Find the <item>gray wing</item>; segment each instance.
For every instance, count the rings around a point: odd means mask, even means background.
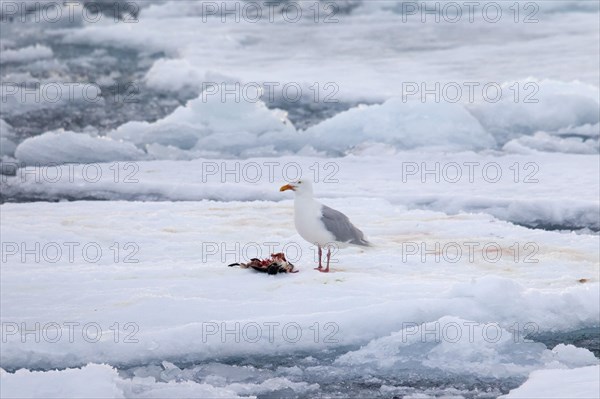
[[[340,212],[325,205],[322,205],[322,215],[321,219],[327,230],[333,234],[336,240],[336,241],[349,243],[364,246],[370,246],[369,242],[365,240],[363,232],[354,226],[350,221],[347,216]]]

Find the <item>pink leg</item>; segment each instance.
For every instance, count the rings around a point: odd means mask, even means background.
[[[318,259],[319,264],[318,268],[315,268],[315,270],[321,270],[322,268],[322,249],[318,244],[318,255],[319,261]]]
[[[323,270],[319,269],[319,271],[326,273],[329,272],[329,267],[331,252],[330,247],[328,247],[327,258],[327,264],[325,269]]]

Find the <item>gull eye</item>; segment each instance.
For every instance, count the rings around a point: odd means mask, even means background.
[[[303,182],[299,180],[297,183],[300,184]]]

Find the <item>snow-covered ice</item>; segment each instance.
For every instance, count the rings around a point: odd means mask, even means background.
[[[600,80],[598,1],[495,2],[475,5],[472,21],[465,6],[460,22],[448,22],[448,12],[420,12],[451,5],[431,1],[417,2],[355,0],[283,2],[257,21],[254,2],[168,1],[70,2],[73,18],[43,19],[44,10],[62,5],[48,0],[16,3],[0,0],[0,70],[1,304],[0,397],[228,398],[245,397],[311,398],[315,397],[494,398],[599,397],[600,261]],[[347,214],[374,246],[334,250],[331,274],[314,272],[316,251],[293,227],[293,197],[278,188],[299,178],[314,180],[316,199]],[[300,272],[270,276],[226,265],[283,251]],[[296,21],[285,20],[294,6],[303,13]],[[245,13],[240,21],[230,10],[239,6]],[[489,22],[494,10],[502,13],[499,21]]]
[[[166,200],[181,201],[207,199],[221,201],[281,200],[285,198],[276,190],[277,184],[305,177],[317,182],[317,191],[324,197],[373,197],[411,209],[427,209],[454,214],[462,211],[487,213],[501,219],[532,227],[600,230],[597,210],[600,188],[596,183],[600,180],[599,155],[548,153],[531,150],[526,154],[480,153],[470,152],[400,151],[378,145],[365,145],[354,150],[355,154],[340,158],[326,158],[315,155],[237,159],[200,158],[188,161],[148,161],[34,166],[19,168],[14,177],[3,176],[4,194],[28,198],[73,199],[93,198],[119,200]],[[578,192],[575,199],[571,190]]]
[[[597,236],[526,229],[483,215],[461,213],[451,216],[434,211],[410,210],[382,199],[363,198],[331,199],[325,202],[349,214],[376,245],[372,250],[344,249],[334,255],[334,274],[313,273],[314,249],[300,239],[292,225],[292,201],[272,202],[84,202],[35,204],[43,218],[30,219],[30,204],[4,204],[2,231],[5,260],[2,271],[2,320],[6,342],[1,356],[4,369],[81,367],[89,363],[107,363],[123,369],[166,361],[184,365],[247,357],[255,359],[330,349],[341,352],[326,371],[336,378],[351,371],[376,378],[403,381],[403,373],[429,369],[446,374],[477,374],[489,378],[526,377],[533,369],[595,365],[598,360],[584,348],[569,356],[553,355],[544,345],[525,340],[526,332],[565,331],[599,324]],[[302,272],[295,275],[269,277],[225,266],[229,263],[267,254],[272,250],[284,249]],[[315,372],[309,368],[291,377],[289,384],[302,382]],[[34,248],[40,244],[41,261],[23,251]],[[21,328],[33,329],[40,322],[38,334],[23,335]],[[373,367],[371,357],[380,358],[384,365]],[[344,353],[343,348],[356,348],[368,344],[365,348]],[[450,361],[458,356],[464,361],[459,364]],[[467,245],[477,245],[469,255]]]

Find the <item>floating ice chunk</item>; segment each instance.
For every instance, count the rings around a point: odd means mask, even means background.
[[[435,369],[458,374],[471,374],[499,378],[526,374],[532,370],[541,366],[540,358],[546,349],[543,344],[529,342],[525,343],[516,343],[513,334],[494,323],[478,323],[450,316],[446,316],[436,321],[419,325],[413,324],[387,337],[376,339],[357,351],[347,353],[336,360],[338,364],[379,369],[386,374],[392,374],[408,369]]]
[[[2,397],[21,398],[66,398],[70,397],[85,398],[123,398],[128,397],[151,398],[179,397],[239,398],[234,391],[225,387],[214,387],[209,384],[201,384],[190,381],[175,382],[177,381],[161,382],[150,376],[145,377],[121,378],[115,368],[105,364],[88,364],[80,369],[74,368],[41,372],[21,369],[12,374],[0,369],[0,388]]]
[[[531,373],[528,380],[521,386],[513,390],[508,394],[501,397],[507,399],[515,399],[519,398],[528,399],[557,399],[568,398],[597,399],[600,395],[600,365],[590,366],[567,370],[562,369],[552,370],[538,370]]]
[[[485,131],[479,123],[462,105],[445,103],[404,102],[401,98],[393,98],[380,105],[362,106],[351,109],[308,129],[306,133],[311,136],[311,144],[319,149],[342,152],[368,141],[392,144],[401,149],[410,149],[420,147],[440,147],[457,150],[469,150],[493,147],[495,143],[493,137]]]
[[[501,327],[495,323],[480,323],[449,316],[445,316],[436,321],[422,324],[410,323],[405,328],[386,337],[375,339],[363,348],[343,355],[336,360],[336,364],[364,369],[368,372],[378,370],[385,375],[393,375],[411,369],[429,369],[458,374],[478,375],[483,377],[504,378],[526,375],[533,370],[545,367],[564,367],[596,364],[597,360],[589,350],[580,348],[557,347],[554,351],[549,351],[542,343],[536,343],[522,339],[514,332]]]
[[[165,59],[164,58],[156,61],[147,73],[145,77],[146,83],[149,87],[163,91],[173,91],[171,92],[188,91],[199,92],[204,78],[205,73],[192,65],[190,62],[184,59]]]
[[[499,143],[503,144],[524,134],[531,134],[537,131],[551,132],[570,127],[575,127],[586,124],[597,124],[600,119],[600,113],[598,101],[599,95],[598,88],[579,82],[573,82],[569,83],[550,80],[541,80],[530,79],[518,82],[520,98],[517,102],[514,97],[515,83],[511,83],[503,86],[503,97],[497,102],[482,101],[470,107],[472,113],[488,131],[492,133]]]
[[[105,137],[94,137],[84,133],[77,133],[69,131],[59,130],[26,139],[16,147],[15,155],[18,160],[30,165],[42,165],[66,163],[81,163],[108,162],[118,160],[140,160],[146,157],[145,153],[137,148],[132,144]]]
[[[221,95],[208,96],[203,95],[188,102],[186,106],[180,107],[168,116],[154,123],[142,122],[128,122],[107,135],[114,139],[130,141],[139,146],[156,143],[165,146],[172,146],[183,150],[216,151],[233,155],[239,154],[250,147],[262,147],[271,145],[292,150],[301,148],[300,138],[284,111],[268,109],[262,101],[250,102],[243,99],[239,102],[231,101],[221,101]]]
[[[598,363],[599,361],[594,355],[593,353],[586,349],[577,347],[571,345],[559,344],[552,349],[551,351],[546,353],[546,362],[550,366],[556,364],[558,368],[563,368],[566,366],[571,368],[589,366]]]
[[[11,63],[16,63],[29,62],[34,61],[39,59],[52,58],[53,54],[52,50],[48,47],[40,44],[35,44],[37,45],[29,46],[13,50],[9,49],[3,50],[0,57],[0,64]]]
[[[597,154],[599,150],[599,144],[598,140],[590,139],[584,139],[577,137],[562,138],[550,135],[545,132],[537,132],[532,136],[524,136],[511,140],[503,146],[503,150],[507,152],[526,154],[530,154],[534,151],[555,152],[583,154]]]
[[[44,372],[21,369],[12,374],[0,369],[1,391],[1,397],[24,398],[66,398],[70,397],[87,398],[96,398],[100,397],[111,398],[125,398],[122,389],[118,387],[117,383],[120,379],[116,369],[104,364],[90,364],[80,369],[53,370]]]

